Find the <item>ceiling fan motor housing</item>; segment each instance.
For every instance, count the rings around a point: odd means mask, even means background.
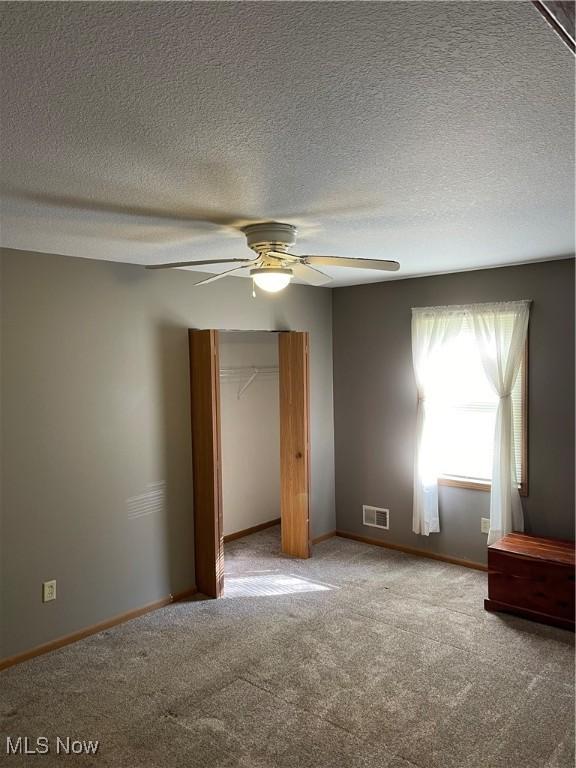
[[[246,237],[248,246],[257,253],[265,253],[268,251],[275,251],[286,252],[295,244],[297,235],[297,228],[291,224],[272,222],[265,222],[245,226],[242,230]]]

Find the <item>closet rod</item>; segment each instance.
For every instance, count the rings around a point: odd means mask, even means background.
[[[240,399],[242,395],[257,377],[269,378],[278,376],[279,368],[276,366],[242,366],[240,367],[224,367],[220,369],[220,378],[224,380],[242,382],[242,384],[237,393],[237,398]]]

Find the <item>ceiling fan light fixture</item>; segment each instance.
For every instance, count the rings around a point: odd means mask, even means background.
[[[266,267],[252,269],[249,274],[253,279],[255,284],[261,289],[268,292],[273,293],[279,292],[288,286],[293,276],[292,270],[288,268]]]

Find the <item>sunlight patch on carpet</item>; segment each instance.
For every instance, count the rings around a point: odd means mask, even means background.
[[[329,585],[289,574],[273,573],[260,573],[256,574],[237,576],[225,576],[224,587],[224,598],[229,598],[294,594],[309,592],[316,592],[329,591],[334,588]]]

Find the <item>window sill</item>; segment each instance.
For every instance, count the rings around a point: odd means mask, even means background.
[[[469,479],[459,479],[451,477],[440,477],[437,484],[452,487],[464,488],[472,490],[487,491],[491,491],[491,483],[488,481],[476,481]]]
[[[491,481],[483,481],[463,479],[459,479],[452,477],[440,477],[438,480],[438,485],[482,491],[487,492],[491,491]],[[528,496],[527,485],[523,483],[519,487],[519,492],[520,496],[524,497]]]

